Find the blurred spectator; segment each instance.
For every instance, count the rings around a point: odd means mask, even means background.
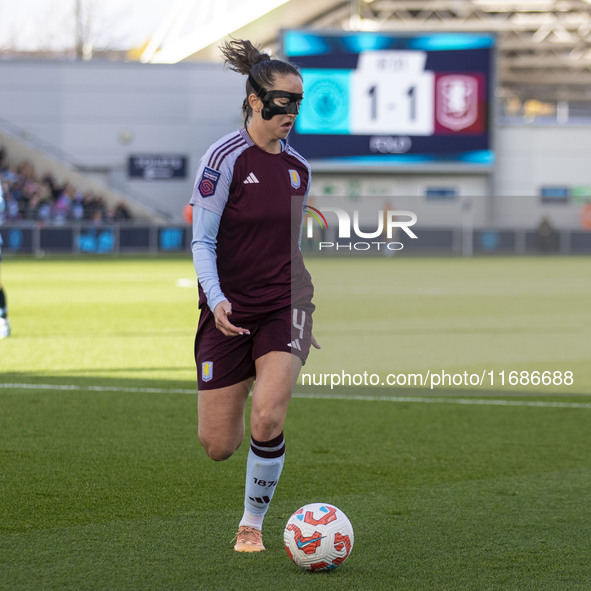
[[[84,218],[84,210],[83,197],[80,192],[76,192],[72,205],[71,214],[73,220],[78,221],[82,221]]]
[[[120,201],[115,210],[114,215],[114,219],[117,221],[129,221],[132,217],[130,211],[125,201]]]
[[[104,198],[89,192],[83,194],[68,182],[60,184],[50,172],[39,179],[36,176],[34,166],[30,161],[23,161],[13,170],[8,165],[5,148],[0,148],[0,179],[4,194],[6,220],[30,220],[45,223],[63,224],[71,221],[90,222],[94,225],[99,225],[113,221],[126,221],[131,219],[131,214],[126,202],[121,202],[114,211],[107,208]]]
[[[548,254],[557,251],[558,243],[558,237],[557,233],[553,228],[548,217],[543,217],[537,231],[537,239],[538,251],[542,254]]]
[[[52,213],[53,219],[56,223],[61,224],[65,223],[70,218],[70,214],[72,209],[74,190],[67,182],[63,187],[58,197],[55,201]]]

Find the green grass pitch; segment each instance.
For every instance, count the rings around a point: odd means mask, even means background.
[[[397,257],[372,259],[315,259],[308,261],[316,288],[315,334],[323,349],[312,352],[304,371],[314,375],[335,373],[420,374],[443,372],[495,377],[476,384],[452,386],[299,386],[286,423],[287,456],[284,472],[265,524],[266,553],[254,556],[234,553],[231,541],[241,514],[246,444],[227,463],[210,462],[198,445],[193,338],[197,317],[194,273],[190,259],[139,259],[5,260],[2,266],[14,335],[0,342],[0,590],[256,590],[543,591],[590,590],[591,370],[589,350],[591,319],[591,277],[588,258],[520,258],[434,259]],[[289,561],[282,545],[282,530],[290,514],[302,504],[320,501],[333,502],[347,513],[355,530],[355,548],[346,563],[331,573],[302,573]],[[499,384],[502,372],[573,372],[573,384]]]

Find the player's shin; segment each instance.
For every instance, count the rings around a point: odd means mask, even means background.
[[[245,493],[245,509],[240,525],[249,526],[258,529],[262,529],[262,523],[274,493],[283,467],[285,455],[285,446],[283,432],[271,441],[263,442],[256,441],[251,436],[251,445],[247,462]]]

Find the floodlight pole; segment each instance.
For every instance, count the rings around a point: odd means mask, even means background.
[[[473,232],[474,228],[473,215],[473,199],[470,197],[466,197],[462,202],[462,255],[465,257],[473,257]]]

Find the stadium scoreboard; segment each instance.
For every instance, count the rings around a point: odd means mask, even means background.
[[[404,165],[429,167],[437,164],[491,167],[494,161],[490,129],[492,72],[495,38],[491,34],[437,33],[432,34],[354,33],[287,30],[282,34],[284,57],[299,67],[304,81],[304,98],[295,127],[290,136],[290,143],[310,160],[339,165]]]

